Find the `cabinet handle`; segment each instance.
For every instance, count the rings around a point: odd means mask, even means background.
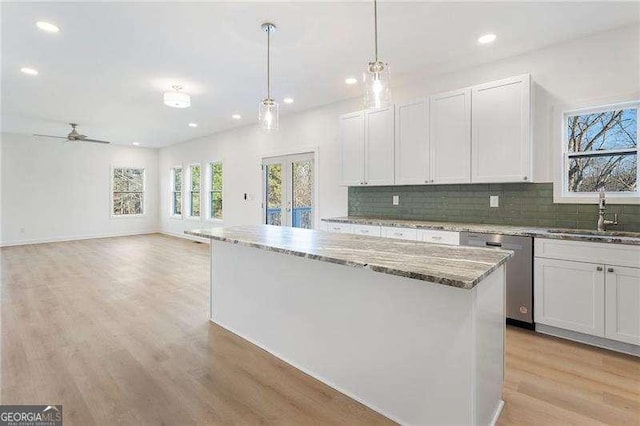
[[[401,236],[404,234],[397,232],[392,235],[396,236]]]
[[[440,240],[443,238],[440,236],[432,236],[432,239],[435,240]]]
[[[614,268],[608,268],[607,271],[610,272],[614,272]]]
[[[597,269],[597,271],[603,271],[603,267],[601,266],[599,266],[595,269]]]
[[[525,176],[524,175],[523,180],[527,181],[525,180],[528,180],[528,178],[529,177]]]
[[[425,180],[425,183],[429,183],[430,181],[429,180]]]
[[[361,230],[361,233],[365,234],[369,233],[369,230]]]

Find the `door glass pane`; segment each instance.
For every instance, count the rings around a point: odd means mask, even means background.
[[[292,166],[292,226],[295,227],[310,229],[313,227],[312,219],[313,215],[312,211],[313,189],[313,160],[305,160],[303,161],[293,161]]]
[[[283,192],[282,183],[282,164],[265,164],[266,182],[266,192],[265,196],[266,200],[266,213],[265,224],[282,226],[282,196]]]

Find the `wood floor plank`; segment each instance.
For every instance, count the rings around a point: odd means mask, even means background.
[[[0,403],[63,403],[66,425],[111,424],[320,424],[324,425],[393,424],[389,420],[207,320],[209,265],[208,245],[157,234],[0,248],[0,320],[1,340]],[[553,425],[640,424],[640,362],[637,358],[508,327],[504,397],[506,404],[499,425]]]

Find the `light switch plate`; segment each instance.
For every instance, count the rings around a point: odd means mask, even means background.
[[[397,195],[393,195],[392,200],[392,204],[397,206],[398,204],[399,206],[399,196]]]
[[[495,195],[496,196],[490,196],[490,207],[499,207],[499,196]]]

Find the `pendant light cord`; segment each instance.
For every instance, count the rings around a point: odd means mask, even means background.
[[[270,91],[270,36],[271,30],[269,27],[267,30],[268,47],[267,45],[267,82],[268,94],[267,98],[271,100]]]
[[[374,0],[374,28],[375,38],[374,36],[375,44],[375,61],[378,62],[378,29],[377,8],[377,0]]]

